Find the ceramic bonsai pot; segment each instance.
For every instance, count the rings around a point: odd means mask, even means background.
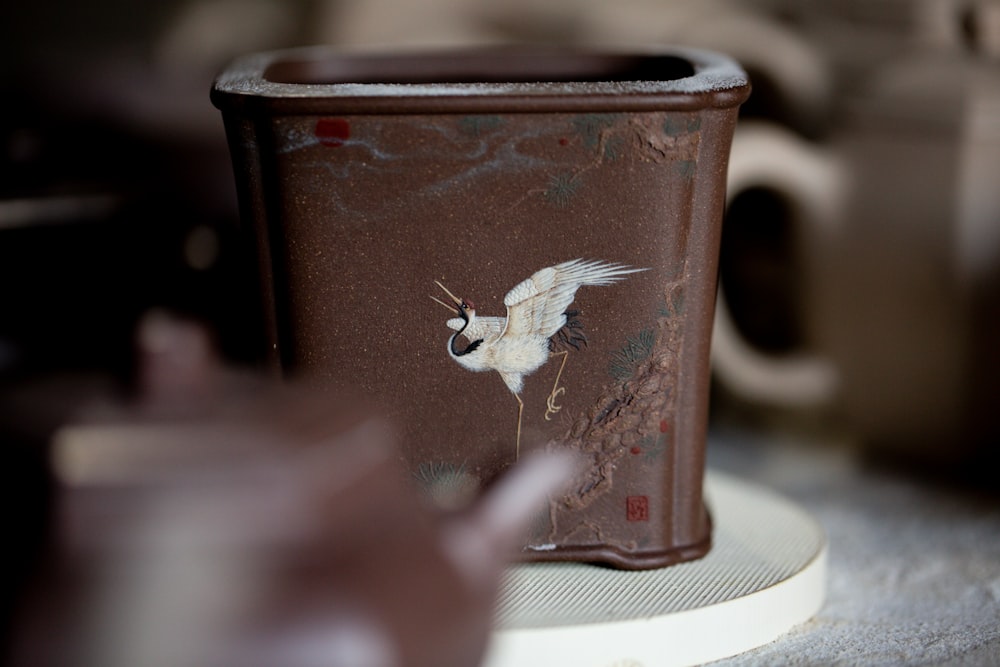
[[[750,92],[746,76],[734,62],[713,53],[675,49],[635,55],[528,50],[371,55],[312,49],[253,55],[237,62],[217,79],[211,97],[225,117],[244,221],[257,241],[274,366],[337,389],[351,386],[381,402],[396,424],[413,477],[439,505],[458,507],[533,449],[569,449],[585,461],[570,492],[553,498],[530,532],[522,553],[527,560],[584,560],[640,570],[703,556],[710,547],[710,521],[702,498],[709,381],[709,351],[728,154],[739,105]]]

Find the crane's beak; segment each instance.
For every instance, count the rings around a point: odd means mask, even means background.
[[[460,307],[463,301],[454,295],[439,282],[435,280],[435,283],[448,295],[455,305]],[[447,308],[455,314],[458,315],[460,311],[456,308],[433,296],[430,296],[433,300]]]
[[[445,307],[454,314],[457,315],[459,314],[459,311],[446,303],[435,297],[431,295],[431,299]]]

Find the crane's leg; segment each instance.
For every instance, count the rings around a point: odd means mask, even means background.
[[[524,405],[522,400],[518,394],[513,394],[517,400],[519,405],[516,438],[515,463],[519,458],[520,436],[521,432],[522,414]]]
[[[565,387],[559,387],[560,378],[568,358],[568,350],[564,350],[553,354],[554,357],[557,354],[562,356],[563,358],[552,389],[547,399],[547,408],[545,414],[545,418],[547,421],[551,420],[551,416],[560,410],[562,406],[556,405],[555,401],[558,396],[565,393]]]

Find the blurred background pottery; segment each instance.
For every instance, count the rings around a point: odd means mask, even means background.
[[[106,391],[85,393],[70,385],[49,388],[75,395],[76,405],[40,446],[51,446],[53,480],[48,528],[14,626],[10,665],[157,665],[179,667],[240,665],[465,667],[479,663],[486,647],[501,573],[533,515],[569,476],[573,461],[547,455],[523,462],[463,514],[446,514],[431,505],[401,467],[390,424],[369,406],[238,371],[219,362],[202,327],[156,314],[145,318],[139,332],[139,360],[134,388],[123,396]],[[53,391],[17,395],[25,428],[37,427],[26,416],[58,410]]]
[[[713,344],[715,373],[721,387],[747,406],[832,416],[872,451],[916,461],[960,464],[990,451],[998,436],[995,413],[1000,363],[994,342],[1000,333],[1000,224],[1000,201],[994,175],[1000,171],[1000,132],[996,123],[1000,100],[994,29],[989,29],[993,3],[984,3],[969,14],[929,13],[931,4],[916,3],[914,24],[899,23],[881,48],[898,50],[874,66],[849,60],[852,47],[825,34],[816,48],[827,46],[830,77],[850,68],[853,78],[835,103],[824,133],[817,138],[772,117],[741,125],[735,140],[729,180],[727,223],[722,262],[722,300]],[[905,48],[906,37],[924,45]]]

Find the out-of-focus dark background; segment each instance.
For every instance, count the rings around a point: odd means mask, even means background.
[[[812,440],[843,442],[892,467],[995,492],[1000,428],[1000,0],[574,0],[528,1],[446,0],[418,3],[390,0],[154,0],[149,2],[40,0],[8,3],[0,20],[0,384],[6,389],[56,374],[110,373],[128,376],[136,320],[151,308],[164,307],[208,322],[226,359],[251,366],[264,358],[255,266],[240,225],[223,123],[207,97],[214,77],[234,56],[254,51],[317,43],[385,48],[527,42],[626,47],[674,43],[725,51],[745,65],[755,85],[736,134],[722,252],[720,314],[714,343],[713,427],[726,433],[797,434]],[[7,468],[17,522],[32,524],[30,464]]]

